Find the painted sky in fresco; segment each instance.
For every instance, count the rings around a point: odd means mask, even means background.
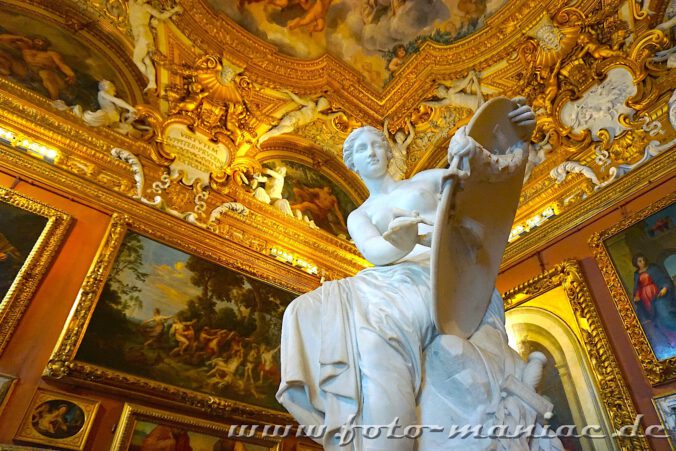
[[[205,0],[215,9],[223,12],[253,34],[277,46],[286,54],[302,58],[315,58],[327,52],[343,60],[363,74],[374,85],[383,86],[389,81],[409,56],[417,52],[424,41],[429,39],[444,44],[448,44],[472,33],[483,26],[486,19],[496,12],[507,0],[237,0]],[[397,57],[397,45],[402,47]]]

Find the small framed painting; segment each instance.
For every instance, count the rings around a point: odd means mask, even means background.
[[[74,450],[83,450],[99,406],[99,402],[78,396],[38,388],[36,392],[18,431],[15,436],[16,441],[26,442]]]
[[[241,434],[246,436],[231,437],[231,426],[223,423],[217,423],[132,404],[126,404],[124,408],[114,441],[111,450],[118,451],[127,451],[161,449],[182,449],[224,451],[281,451],[281,438],[263,437],[261,432],[256,432]]]
[[[667,435],[672,449],[676,449],[676,392],[675,392],[661,396],[653,398],[653,403],[664,428],[665,435]]]

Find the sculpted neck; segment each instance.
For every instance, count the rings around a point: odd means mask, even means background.
[[[375,196],[381,194],[390,192],[395,187],[396,181],[388,174],[375,178],[361,177],[366,186],[371,196]]]

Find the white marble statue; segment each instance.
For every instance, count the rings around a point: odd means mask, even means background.
[[[272,137],[293,132],[293,131],[318,119],[325,120],[329,120],[341,114],[340,112],[327,114],[326,112],[330,107],[329,101],[324,97],[319,97],[316,101],[306,98],[302,98],[290,91],[286,90],[284,92],[296,103],[302,108],[290,112],[283,116],[278,124],[261,136],[258,140],[259,145],[263,143]]]
[[[156,19],[162,21],[168,19],[175,14],[182,12],[182,8],[179,6],[163,11],[158,10],[149,4],[149,0],[129,0],[128,5],[128,12],[129,22],[134,42],[133,61],[148,81],[145,91],[153,90],[157,89],[155,65],[152,59],[152,55],[155,50],[155,43],[153,34],[151,27]]]
[[[464,79],[454,82],[450,87],[443,84],[439,84],[434,94],[441,99],[437,100],[430,100],[422,103],[437,108],[452,105],[464,107],[468,108],[474,111],[485,102],[481,89],[479,78],[475,71],[471,71]]]
[[[392,157],[390,161],[388,171],[396,181],[404,178],[406,172],[407,154],[408,147],[409,147],[415,137],[415,131],[413,125],[409,119],[407,122],[408,134],[402,129],[397,130],[394,135],[394,139],[391,138],[388,128],[389,124],[389,120],[385,119],[383,131],[385,136],[392,151]]]
[[[527,143],[520,143],[499,159],[479,146],[461,128],[451,139],[448,156],[452,168],[425,170],[406,180],[396,181],[388,172],[391,150],[382,131],[366,125],[355,130],[346,139],[343,150],[345,164],[359,175],[370,192],[369,198],[348,216],[348,229],[358,249],[374,266],[346,279],[326,282],[319,288],[296,299],[286,310],[282,326],[281,383],[276,399],[303,425],[324,425],[326,431],[321,442],[326,450],[396,451],[461,449],[465,451],[492,449],[500,450],[557,449],[558,440],[546,440],[530,449],[526,439],[508,441],[501,438],[448,438],[449,425],[534,424],[534,415],[517,396],[517,386],[525,387],[536,397],[533,387],[537,381],[524,375],[533,373],[507,343],[502,300],[496,290],[482,322],[469,339],[440,334],[434,322],[428,239],[439,205],[439,194],[446,178],[458,178],[490,181],[498,174],[524,169]],[[423,433],[419,439],[405,437],[402,432],[408,425],[441,425],[446,428],[442,434]],[[510,114],[511,121],[519,127],[532,127],[535,117],[529,106],[522,106]],[[365,425],[381,425],[379,435]],[[490,233],[491,224],[482,224],[485,233]],[[346,424],[359,425],[362,429],[351,429]],[[392,435],[386,433],[387,425],[391,426]]]

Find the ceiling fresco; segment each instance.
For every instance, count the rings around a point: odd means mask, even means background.
[[[419,51],[424,42],[429,41],[444,45],[449,44],[469,35],[484,26],[486,19],[493,15],[507,0],[272,0],[205,0],[216,10],[224,13],[251,33],[278,47],[284,54],[305,59],[313,59],[328,53],[342,60],[362,74],[375,86],[382,87],[394,77],[408,58]]]
[[[656,0],[649,5],[628,0],[475,0],[237,0],[132,0],[125,2],[60,0],[73,8],[64,14],[51,0],[0,0],[0,108],[0,141],[20,150],[23,136],[36,137],[59,155],[52,163],[79,180],[120,194],[269,256],[268,244],[282,237],[286,250],[300,249],[307,261],[324,261],[329,272],[349,272],[360,263],[343,223],[349,212],[369,195],[365,185],[342,162],[342,143],[353,129],[367,124],[383,131],[394,156],[389,170],[396,179],[407,178],[423,170],[446,165],[448,141],[482,103],[496,96],[526,96],[538,120],[506,262],[529,253],[536,245],[583,222],[600,202],[609,203],[641,187],[637,180],[654,180],[674,166],[676,138],[676,50],[673,1]],[[39,27],[51,45],[42,50],[48,69],[30,62],[20,47],[29,45],[31,29]],[[51,93],[45,83],[54,81],[59,89]],[[325,257],[325,249],[334,249],[330,263]],[[66,65],[75,72],[75,81],[64,69]],[[117,90],[101,82],[110,80]]]

